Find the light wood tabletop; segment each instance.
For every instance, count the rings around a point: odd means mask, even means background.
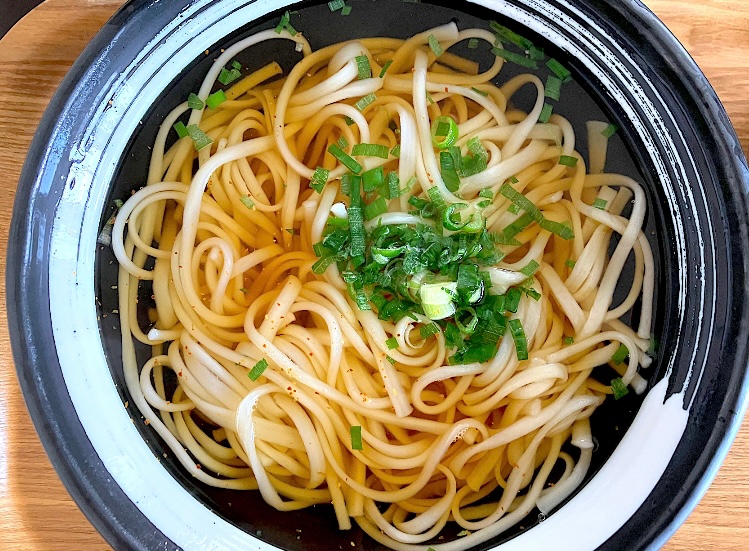
[[[0,42],[0,174],[5,192],[0,193],[0,267],[5,265],[6,247],[15,190],[24,158],[36,127],[51,96],[74,60],[97,31],[121,4],[122,0],[47,0],[18,23]],[[41,446],[21,396],[12,360],[5,311],[5,280],[0,278],[0,549],[7,551],[101,550],[109,548],[78,509],[59,481]],[[644,0],[685,46],[705,73],[721,98],[741,140],[744,152],[749,154],[749,0]],[[668,551],[749,550],[749,423],[745,423],[714,482],[697,508],[664,548]]]

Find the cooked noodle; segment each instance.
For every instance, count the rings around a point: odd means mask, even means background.
[[[125,378],[132,400],[187,470],[202,483],[222,488],[259,490],[266,502],[280,511],[332,503],[340,529],[349,529],[353,518],[371,537],[394,549],[424,549],[450,520],[471,534],[452,542],[430,544],[435,550],[463,549],[501,533],[537,507],[546,514],[579,487],[589,466],[594,443],[588,418],[613,390],[590,375],[596,367],[608,364],[638,393],[646,388],[637,366],[648,366],[654,261],[642,228],[647,204],[641,186],[626,176],[602,173],[607,139],[591,138],[595,174],[587,174],[570,123],[557,114],[541,124],[545,84],[529,73],[494,86],[504,62],[500,57],[482,74],[475,63],[446,52],[438,58],[428,45],[431,37],[444,49],[467,39],[495,42],[492,32],[447,24],[404,40],[374,37],[313,50],[299,33],[264,31],[227,49],[216,61],[196,94],[204,102],[237,52],[266,39],[292,40],[304,56],[285,78],[275,62],[226,87],[226,100],[214,109],[189,109],[186,101],[168,114],[156,138],[146,186],[129,198],[113,222],[112,245],[120,265],[118,284]],[[419,308],[381,320],[384,303],[362,305],[356,297],[363,292],[344,281],[347,259],[337,258],[321,271],[316,246],[336,227],[355,226],[351,190],[341,190],[349,170],[327,150],[341,138],[349,155],[353,144],[384,144],[388,156],[356,156],[363,172],[382,167],[400,185],[385,209],[366,222],[367,239],[385,227],[431,231],[443,241],[466,230],[448,231],[415,203],[457,213],[457,222],[478,221],[493,236],[515,227],[513,239],[495,248],[506,256],[491,266],[480,266],[482,299],[523,288],[517,312],[503,311],[507,324],[524,333],[529,360],[518,360],[522,347],[507,328],[485,361],[461,362],[444,318],[435,325]],[[461,178],[459,190],[451,192],[432,133],[435,119],[448,116],[458,124],[457,146],[471,161],[470,146],[486,154],[486,166]],[[189,111],[187,126],[197,125],[213,143],[196,153],[190,136],[166,146],[173,125]],[[138,285],[152,281],[151,327],[145,333],[136,321]],[[611,304],[628,257],[634,256],[634,276],[624,302]],[[513,94],[529,86],[537,96],[529,114],[508,106]],[[540,211],[520,225],[525,213],[507,185]],[[151,359],[139,366],[134,340],[151,347]],[[636,329],[620,321],[637,303],[641,305]],[[318,167],[329,171],[319,192],[309,187]],[[366,56],[372,74],[358,79],[361,56]],[[624,362],[610,361],[622,344],[630,354]],[[361,427],[361,450],[354,442],[352,427]],[[557,463],[566,467],[561,477],[548,478]],[[421,271],[422,285],[440,275]],[[571,454],[561,448],[567,442],[580,451]],[[354,105],[370,93],[371,105]],[[419,289],[418,277],[411,272],[409,283]],[[601,134],[600,123],[591,125],[591,134]]]

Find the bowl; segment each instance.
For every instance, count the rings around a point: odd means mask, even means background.
[[[592,420],[600,441],[589,476],[580,490],[548,518],[533,517],[477,549],[536,549],[553,538],[560,549],[609,549],[658,547],[670,536],[705,491],[736,432],[747,397],[747,348],[741,337],[747,322],[747,168],[738,141],[714,92],[687,54],[651,13],[635,2],[488,0],[471,4],[350,1],[352,12],[344,19],[324,3],[236,2],[128,2],[102,30],[72,68],[46,112],[28,155],[16,200],[7,269],[10,326],[16,363],[26,401],[45,448],[65,485],[94,525],[118,549],[289,549],[382,548],[359,531],[339,532],[327,507],[281,514],[264,504],[257,492],[238,494],[203,487],[185,473],[129,401],[122,374],[115,290],[116,271],[110,251],[95,242],[114,200],[141,186],[157,122],[192,89],[209,67],[213,53],[260,29],[273,28],[285,9],[300,10],[300,16],[317,22],[303,30],[313,47],[365,35],[407,36],[454,18],[461,26],[496,18],[540,42],[572,69],[583,100],[564,113],[575,121],[599,113],[620,124],[620,139],[612,142],[624,161],[615,170],[631,174],[645,184],[651,207],[647,227],[656,254],[657,316],[653,331],[660,344],[648,374],[648,394],[603,406]],[[257,64],[275,54],[289,61],[294,54],[254,48],[243,62]]]

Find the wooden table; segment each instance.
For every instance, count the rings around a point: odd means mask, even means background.
[[[0,267],[5,265],[6,248],[15,188],[26,152],[43,110],[70,65],[97,31],[123,1],[119,0],[47,0],[12,29],[0,42],[0,158],[0,173],[5,191],[0,194]],[[21,397],[12,362],[5,312],[4,277],[0,282],[0,549],[7,551],[101,550],[109,547],[91,526],[65,491],[43,451]],[[745,153],[749,154],[749,0],[645,0],[689,50],[718,92],[739,135]],[[668,551],[749,550],[749,423],[745,423],[717,477],[701,503],[664,549]]]

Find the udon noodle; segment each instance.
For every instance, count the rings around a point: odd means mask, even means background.
[[[132,400],[189,473],[207,486],[260,491],[267,504],[284,511],[331,503],[341,530],[356,522],[373,538],[394,549],[463,549],[498,535],[535,509],[548,514],[580,485],[590,464],[594,445],[589,417],[609,394],[646,389],[637,367],[648,365],[653,287],[653,256],[642,230],[647,203],[640,185],[626,176],[603,173],[609,124],[589,122],[590,167],[576,151],[572,124],[557,114],[544,114],[548,85],[530,72],[501,83],[502,56],[482,73],[475,62],[445,51],[459,41],[490,48],[497,37],[486,29],[457,30],[453,23],[404,39],[368,38],[312,50],[303,36],[288,25],[247,38],[220,54],[195,95],[169,113],[156,136],[146,184],[124,203],[112,227],[112,245],[120,265],[118,285],[125,377]],[[293,41],[302,58],[285,77],[276,62],[243,76],[236,54],[265,40]],[[138,290],[144,284],[153,289],[147,329],[138,324]],[[535,99],[528,114],[510,105],[519,89],[530,89]],[[449,521],[468,535],[454,541],[433,543]],[[150,346],[151,358],[139,366],[134,341]],[[619,281],[626,263],[633,265],[631,281]],[[613,373],[607,380],[591,376],[596,368]],[[637,303],[636,327],[624,323]],[[613,305],[617,286],[626,298]]]

